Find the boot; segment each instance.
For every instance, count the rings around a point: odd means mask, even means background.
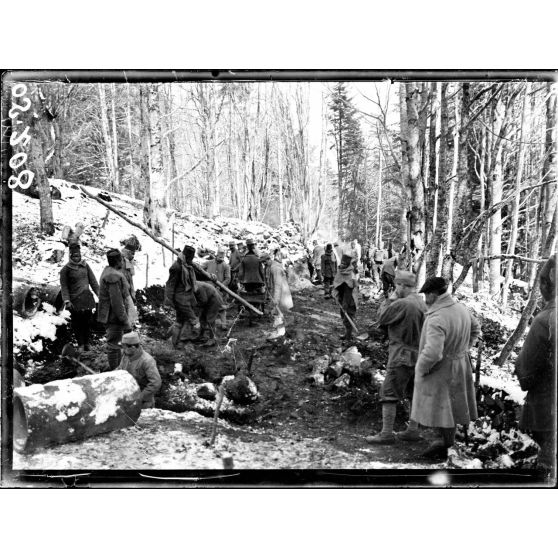
[[[393,433],[389,434],[381,432],[378,435],[366,437],[365,440],[367,443],[379,445],[391,445],[395,443],[396,439]]]
[[[438,428],[439,438],[433,441],[427,449],[423,452],[422,457],[436,459],[447,459],[448,453],[448,449],[454,444],[456,428]]]
[[[417,429],[412,429],[408,428],[405,430],[397,433],[397,438],[402,441],[409,442],[414,442],[419,441],[424,439]]]
[[[393,430],[396,413],[396,403],[384,403],[382,406],[382,431],[377,436],[370,436],[365,439],[367,443],[390,445],[394,443],[396,439]]]
[[[423,439],[418,429],[418,425],[416,421],[410,420],[408,424],[407,429],[403,431],[396,434],[398,439],[402,441],[411,442],[419,441]]]
[[[429,446],[421,455],[423,458],[434,459],[447,459],[447,447],[442,439],[435,439]]]
[[[441,432],[446,448],[453,446],[455,441],[456,427],[452,427],[454,428],[440,428]]]
[[[353,336],[353,332],[351,327],[350,326],[346,326],[345,330],[346,328],[345,334],[340,337],[342,340],[349,341],[351,340]]]

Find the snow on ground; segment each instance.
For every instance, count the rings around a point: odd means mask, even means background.
[[[30,261],[32,254],[24,249],[30,239],[18,230],[23,225],[34,227],[38,232],[39,210],[39,201],[16,192],[13,197],[14,245],[14,276],[44,283],[58,284],[60,268],[67,262],[67,249],[63,261],[56,263],[46,262],[53,250],[60,246],[59,240],[62,228],[66,225],[72,226],[81,221],[86,227],[81,239],[82,253],[98,278],[106,265],[105,252],[110,248],[121,248],[120,241],[133,233],[139,238],[142,248],[135,256],[136,272],[134,279],[136,288],[143,288],[147,286],[166,282],[173,255],[139,229],[134,227],[96,201],[84,196],[80,190],[63,181],[50,180],[61,192],[62,200],[53,200],[53,211],[56,230],[55,236],[39,240],[37,248],[39,255],[39,261]],[[294,262],[304,257],[304,248],[300,242],[300,236],[292,224],[287,224],[277,230],[260,222],[247,222],[233,218],[206,219],[182,214],[175,214],[169,218],[175,222],[174,245],[180,251],[186,243],[205,250],[216,250],[217,246],[226,246],[230,240],[243,240],[252,236],[260,247],[278,245],[279,241],[286,244],[289,259]],[[140,224],[143,219],[143,203],[124,195],[110,193],[112,205]],[[164,240],[172,245],[172,235],[170,225]],[[93,194],[98,194],[104,190],[92,187],[85,187]],[[108,213],[106,224],[101,226]]]
[[[74,227],[78,221],[86,226],[80,239],[82,246],[82,255],[98,279],[106,265],[105,252],[111,248],[121,248],[120,241],[132,234],[136,234],[143,248],[136,253],[134,282],[137,289],[164,284],[168,278],[168,270],[174,258],[172,254],[138,228],[132,226],[98,202],[87,197],[76,186],[61,180],[51,180],[51,184],[59,189],[62,199],[53,201],[53,214],[56,230],[54,236],[44,238],[39,233],[39,200],[15,192],[13,198],[13,269],[14,281],[23,280],[58,286],[60,269],[68,262],[68,251],[60,241],[61,230],[67,225]],[[294,262],[304,257],[304,249],[300,242],[300,236],[292,224],[287,224],[277,230],[258,222],[247,222],[231,218],[213,220],[178,214],[171,217],[175,224],[174,244],[180,251],[185,244],[191,244],[196,248],[214,251],[220,245],[226,247],[229,241],[252,237],[259,242],[259,246],[276,245],[279,240],[286,245],[289,260]],[[31,319],[23,319],[14,313],[14,342],[16,355],[22,346],[39,353],[43,349],[40,337],[53,339],[57,326],[66,322],[69,316],[68,311],[57,315],[51,311],[39,312]],[[110,193],[111,204],[140,224],[143,218],[143,205],[141,201],[122,195]],[[56,249],[64,250],[64,258],[59,262],[48,261]],[[305,279],[299,279],[293,290],[306,287]],[[98,188],[86,187],[91,193],[97,195],[104,191]],[[172,245],[170,226],[165,240]]]
[[[136,426],[93,437],[82,441],[39,450],[30,455],[22,455],[14,452],[13,470],[28,469],[223,469],[223,457],[231,455],[235,469],[338,469],[437,468],[439,464],[416,464],[372,461],[369,455],[373,451],[365,447],[353,454],[335,449],[323,438],[311,438],[291,439],[271,436],[262,429],[248,426],[235,427],[222,420],[218,420],[218,432],[213,449],[207,446],[212,430],[213,420],[191,412],[179,413],[158,409],[147,409],[142,411]]]
[[[502,367],[492,364],[484,368],[480,380],[481,385],[488,386],[496,390],[501,390],[507,392],[508,398],[520,405],[523,404],[526,394],[520,387],[517,379],[512,372],[513,367],[507,364]]]
[[[520,314],[509,307],[503,309],[499,300],[490,295],[487,289],[474,293],[473,294],[472,289],[463,285],[460,289],[460,295],[466,299],[466,305],[476,314],[492,320],[501,324],[506,329],[512,331],[516,328],[519,322]]]
[[[70,311],[64,310],[57,315],[53,306],[47,303],[43,303],[44,310],[38,312],[31,318],[27,319],[15,314],[13,317],[13,332],[14,354],[18,355],[22,347],[26,347],[33,352],[41,352],[43,348],[42,338],[53,340],[56,338],[56,331],[57,327],[66,323],[70,316]]]

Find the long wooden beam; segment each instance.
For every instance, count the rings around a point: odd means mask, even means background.
[[[133,226],[138,228],[155,241],[171,252],[180,257],[181,252],[175,249],[162,239],[157,237],[144,225],[133,220],[104,200],[88,191],[83,185],[78,186],[87,196],[101,204]],[[242,304],[257,315],[263,316],[263,312],[256,308],[241,297],[229,289],[224,284],[214,279],[202,268],[193,261],[192,265],[200,274],[217,285],[223,291]]]

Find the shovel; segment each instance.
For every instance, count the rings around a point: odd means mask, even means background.
[[[93,370],[89,367],[77,359],[77,351],[71,343],[66,343],[62,349],[61,354],[62,357],[73,362],[77,364],[86,370],[90,374],[97,374],[97,372]]]

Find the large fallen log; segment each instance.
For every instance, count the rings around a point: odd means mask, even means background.
[[[139,387],[135,379],[123,369],[109,372],[50,382],[46,384],[34,384],[14,389],[13,409],[14,417],[13,445],[15,450],[21,453],[30,452],[39,447],[73,441],[134,425],[139,417],[142,406]]]
[[[106,201],[91,193],[84,187],[84,186],[79,185],[80,188],[87,196],[103,205],[133,226],[141,230],[156,242],[180,258],[181,252],[175,249],[162,239],[155,236],[146,226],[131,219],[122,212],[115,208]],[[223,291],[259,316],[263,316],[263,312],[256,308],[241,297],[229,289],[222,283],[215,279],[197,264],[193,263],[194,268],[204,277],[213,282]]]

